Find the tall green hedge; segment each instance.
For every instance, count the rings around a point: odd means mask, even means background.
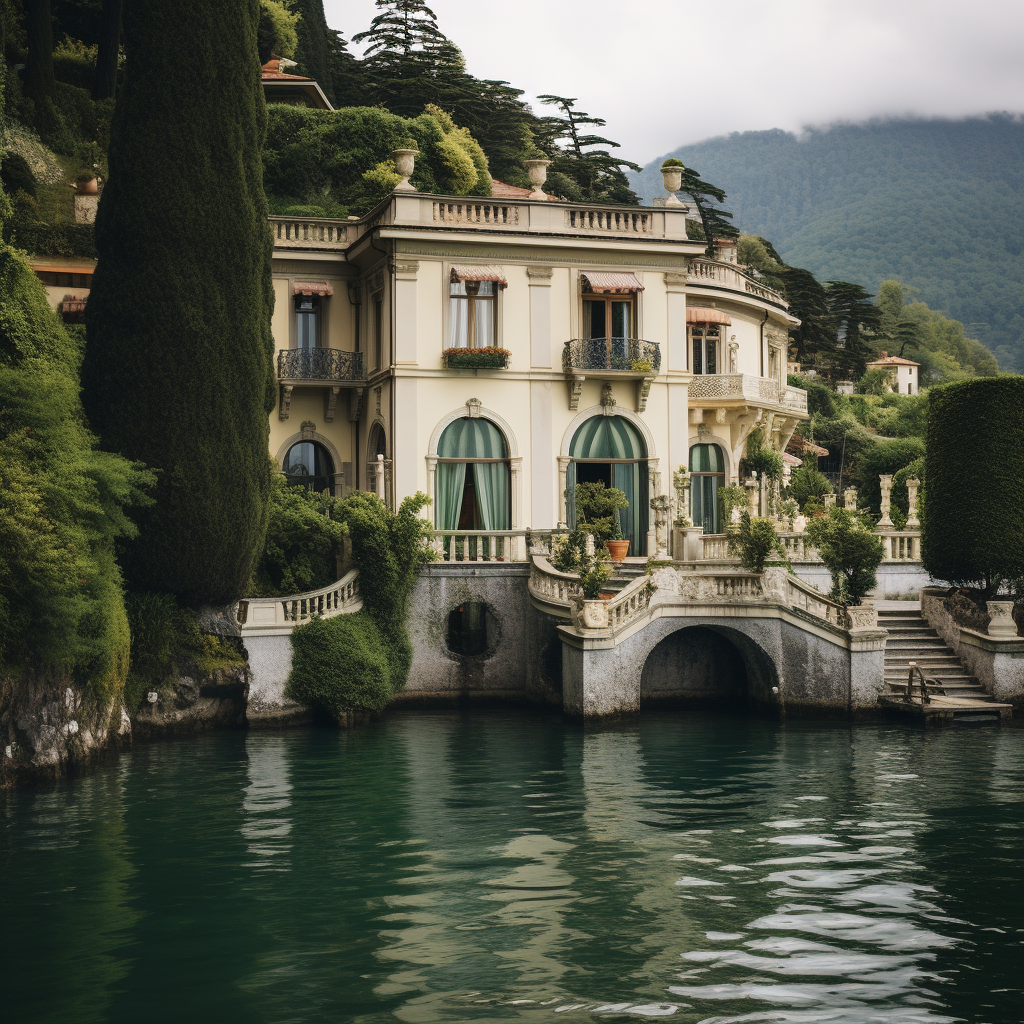
[[[259,154],[266,118],[256,54],[257,0],[227,0],[220,4],[170,0],[157,4],[127,3],[124,12],[126,67],[112,128],[109,176],[95,227],[99,259],[87,312],[88,342],[83,369],[84,396],[90,419],[104,446],[159,470],[156,504],[139,517],[140,536],[122,552],[126,580],[133,589],[172,593],[188,604],[225,603],[242,594],[261,547],[267,523],[269,411],[273,406],[271,245]]]
[[[1024,376],[1005,376],[951,384],[930,390],[925,471],[927,482],[922,548],[924,567],[935,578],[992,594],[1004,583],[1020,594],[1024,580]]]

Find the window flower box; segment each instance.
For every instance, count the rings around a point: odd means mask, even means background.
[[[499,347],[490,346],[475,348],[449,348],[444,350],[442,356],[442,364],[445,369],[502,369],[508,367],[510,351]]]

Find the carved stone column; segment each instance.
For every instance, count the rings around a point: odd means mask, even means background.
[[[755,474],[744,481],[744,486],[747,490],[747,496],[748,510],[751,517],[756,517],[758,513],[759,493],[758,481]]]
[[[844,492],[844,507],[848,510],[855,511],[857,506],[857,489],[854,487],[849,487]]]
[[[891,505],[890,501],[892,481],[893,477],[889,474],[880,474],[881,496],[881,517],[877,525],[877,529],[881,530],[886,529],[892,529],[894,525],[890,515]]]
[[[668,559],[668,529],[672,503],[668,495],[660,495],[650,499],[650,506],[654,513],[656,546],[656,558],[663,559]]]
[[[559,527],[568,528],[566,491],[567,487],[567,472],[571,459],[568,457],[558,456],[558,475]]]
[[[906,527],[909,530],[919,529],[921,524],[917,512],[917,500],[920,483],[919,479],[911,477],[906,480],[908,491],[909,504],[908,505],[908,516]]]
[[[826,507],[832,506],[836,506],[837,502],[837,495],[834,493],[831,493],[823,495],[823,502]]]

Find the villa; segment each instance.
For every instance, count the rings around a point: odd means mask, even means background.
[[[886,351],[882,351],[878,359],[865,364],[867,370],[883,369],[889,372],[891,390],[898,394],[905,394],[910,395],[917,394],[919,389],[920,363],[898,356],[890,356]]]

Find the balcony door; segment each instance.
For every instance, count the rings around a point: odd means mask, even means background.
[[[695,526],[702,526],[706,535],[722,532],[723,526],[721,522],[718,494],[718,490],[725,485],[725,458],[719,446],[712,444],[697,444],[690,448],[689,466],[691,477],[691,518]]]
[[[445,429],[438,444],[438,462],[435,481],[436,492],[434,506],[436,528],[449,531],[503,531],[511,529],[510,464],[506,442],[498,428],[487,419],[465,417],[456,420]]]

